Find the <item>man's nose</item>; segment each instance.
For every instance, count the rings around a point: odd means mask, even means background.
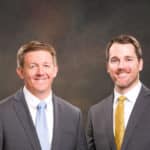
[[[120,60],[118,66],[120,68],[124,68],[125,65],[125,61],[124,60]]]
[[[42,66],[38,66],[37,72],[38,74],[42,74],[44,72],[44,68]]]

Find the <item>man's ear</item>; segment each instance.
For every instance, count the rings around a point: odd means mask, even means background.
[[[58,65],[55,65],[53,75],[54,79],[57,75],[58,71]]]
[[[109,70],[108,63],[107,61],[105,65],[107,73],[109,73]]]
[[[142,71],[143,69],[143,62],[144,64],[143,59],[141,59],[139,60],[140,66],[139,71]]]
[[[21,67],[17,67],[19,68],[16,68],[16,72],[20,79],[24,79],[23,70]]]

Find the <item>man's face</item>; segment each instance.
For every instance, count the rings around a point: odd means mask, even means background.
[[[139,72],[142,70],[143,66],[143,62],[141,58],[139,61],[136,55],[134,46],[131,44],[124,44],[114,43],[110,48],[109,55],[109,59],[107,63],[107,71],[112,79],[115,85],[115,88],[120,91],[127,91],[135,85],[139,79]]]
[[[20,78],[24,80],[24,83],[26,87],[31,93],[40,98],[41,97],[46,97],[49,93],[51,89],[53,80],[56,77],[57,73],[57,66],[54,62],[51,55],[48,51],[44,51],[40,50],[39,51],[35,51],[26,53],[24,57],[24,66],[20,68],[17,68],[17,72]]]

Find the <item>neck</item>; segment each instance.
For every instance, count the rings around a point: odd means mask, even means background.
[[[123,87],[115,86],[115,90],[122,95],[126,94],[126,93],[135,87],[140,81],[138,79],[135,83],[130,86],[126,87]]]

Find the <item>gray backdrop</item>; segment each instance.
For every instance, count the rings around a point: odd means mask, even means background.
[[[54,84],[53,90],[54,90],[56,94],[64,98],[71,103],[80,107],[84,114],[85,119],[90,106],[96,103],[109,94],[113,87],[111,81],[108,76],[105,69],[105,48],[107,43],[112,37],[122,33],[131,34],[137,37],[137,39],[141,42],[144,53],[144,70],[141,74],[141,80],[150,88],[150,71],[149,67],[150,59],[150,29],[149,31],[150,23],[150,0],[79,0],[5,0],[1,0],[0,3],[0,81],[1,84],[0,89],[0,99],[12,94],[19,88],[22,86],[22,82],[18,78],[15,71],[16,65],[16,53],[20,45],[31,40],[39,40],[48,42],[54,45],[57,51],[59,67],[59,72]]]

